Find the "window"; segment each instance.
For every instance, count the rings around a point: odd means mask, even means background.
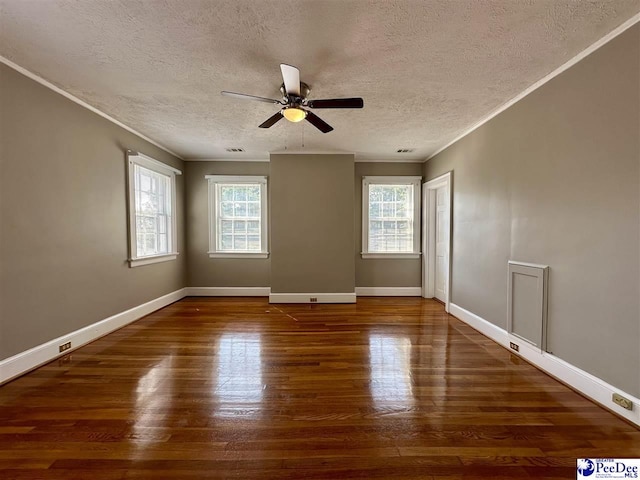
[[[210,225],[209,252],[210,258],[223,257],[229,257],[268,258],[267,241],[267,178],[260,176],[226,176],[206,175],[209,185],[209,221]]]
[[[128,197],[130,233],[129,246],[129,262],[131,267],[140,266],[164,261],[173,260],[177,257],[176,225],[175,210],[175,176],[182,173],[178,170],[137,152],[128,152],[128,176],[129,182]]]
[[[421,177],[363,177],[363,258],[417,258],[420,254],[419,242],[420,238],[419,220],[420,198],[420,187]]]

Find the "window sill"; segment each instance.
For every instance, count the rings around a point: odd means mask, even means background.
[[[374,252],[361,252],[362,259],[416,259],[421,257],[421,252],[413,253],[407,253],[403,252],[399,253],[393,252],[388,253]]]
[[[209,258],[245,258],[264,259],[268,258],[269,254],[268,252],[208,252]]]
[[[175,260],[178,255],[177,251],[176,253],[138,258],[128,260],[130,268],[169,261]]]

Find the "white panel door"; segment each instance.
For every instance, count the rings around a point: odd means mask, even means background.
[[[446,293],[448,273],[448,257],[447,253],[448,245],[449,218],[448,207],[448,187],[445,185],[437,189],[435,195],[436,199],[435,212],[435,283],[434,297],[446,303]]]
[[[449,172],[423,184],[423,216],[422,221],[423,277],[422,281],[423,297],[438,299],[444,303],[446,312],[449,312],[450,294],[451,237],[452,219],[451,198],[453,191],[453,172]]]

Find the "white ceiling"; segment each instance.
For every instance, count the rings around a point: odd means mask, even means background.
[[[299,150],[348,151],[360,159],[414,160],[427,158],[452,139],[640,11],[639,0],[274,0],[120,0],[0,0],[0,54],[188,159],[197,158],[225,159],[268,158],[268,151]],[[312,86],[311,98],[364,97],[364,110],[318,110],[314,111],[336,129],[325,135],[306,122],[294,125],[284,120],[267,130],[256,127],[278,110],[275,105],[237,100],[219,95],[222,89],[279,99],[280,62],[298,66],[302,80]],[[245,154],[227,154],[227,147],[244,147]],[[398,148],[415,148],[412,154],[396,154]]]

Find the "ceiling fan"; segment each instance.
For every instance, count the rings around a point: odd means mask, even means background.
[[[243,99],[275,104],[284,106],[283,108],[260,125],[259,128],[269,128],[284,117],[291,122],[299,122],[305,119],[317,128],[323,133],[328,133],[334,129],[308,109],[322,109],[363,108],[364,103],[362,98],[346,98],[309,100],[310,86],[300,80],[299,68],[285,64],[280,64],[284,84],[279,88],[283,95],[282,100],[273,99],[226,91],[221,91],[222,95]]]

